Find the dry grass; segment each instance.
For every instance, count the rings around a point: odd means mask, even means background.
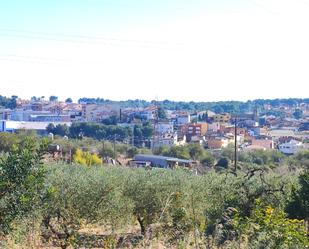
[[[106,249],[113,248],[134,249],[132,248],[141,249],[163,249],[167,248],[174,249],[197,248],[193,242],[193,238],[189,238],[185,241],[177,244],[171,244],[167,235],[158,225],[154,225],[149,233],[144,237],[140,235],[140,230],[139,226],[133,226],[123,227],[118,229],[112,233],[110,228],[104,228],[101,226],[97,225],[95,226],[84,226],[79,232],[79,240],[78,244],[70,248],[88,248],[97,249],[101,248]],[[0,248],[7,249],[61,249],[58,241],[43,242],[42,238],[38,232],[30,231],[24,238],[22,241],[18,241],[12,236],[5,237],[5,245]]]

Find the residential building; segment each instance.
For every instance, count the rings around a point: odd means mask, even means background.
[[[269,131],[269,135],[276,141],[277,141],[282,137],[295,137],[295,132],[293,130],[277,129],[275,130],[271,130]]]
[[[166,133],[162,135],[158,135],[153,137],[151,141],[151,148],[155,148],[165,146],[169,147],[169,148],[173,146],[181,146],[185,144],[186,142],[186,136],[178,136],[177,132],[173,132],[175,133]]]
[[[174,127],[172,123],[167,121],[168,122],[160,122],[156,124],[156,132],[160,134],[170,133],[170,134],[174,132]]]
[[[141,110],[139,114],[143,119],[148,120],[153,120],[157,118],[157,113],[158,107],[156,106],[145,107],[142,111]]]
[[[235,134],[235,126],[233,126],[229,125],[229,126],[222,127],[222,130],[224,134],[228,133]],[[247,132],[248,131],[244,128],[237,127],[236,131],[237,133],[237,135],[242,135],[244,136]]]
[[[151,141],[151,148],[155,148],[165,146],[169,147],[169,148],[173,146],[177,145],[178,141],[177,133],[172,134],[168,133],[163,134],[165,135],[154,136],[154,137]]]
[[[259,117],[258,112],[256,109],[253,113],[241,113],[232,115],[231,119],[234,120],[236,119],[237,123],[240,123],[251,120],[251,121],[255,121],[257,122]]]
[[[226,123],[230,122],[231,118],[231,115],[227,113],[224,113],[220,114],[216,114],[212,116],[214,122],[219,123]]]
[[[71,120],[70,116],[68,115],[55,115],[51,114],[49,115],[30,115],[29,121],[36,122],[70,122]]]
[[[197,135],[197,136],[200,135],[205,135],[207,131],[208,125],[207,123],[196,123],[192,124],[189,124],[188,127],[187,134],[192,136]]]
[[[295,140],[291,140],[290,142],[284,143],[279,145],[279,151],[280,151],[285,154],[290,155],[297,153],[299,151],[304,148],[303,145],[303,143]]]
[[[208,126],[208,132],[212,133],[213,132],[218,132],[221,128],[221,124],[217,122],[213,122],[215,123],[209,123]]]
[[[17,110],[13,110],[11,114],[11,120],[16,121],[24,121],[26,122],[31,121],[31,115],[39,115],[37,116],[44,115],[52,115],[52,113],[48,111],[37,111],[29,110],[19,109],[15,109]]]
[[[12,111],[11,109],[0,109],[0,119],[6,120],[10,120],[11,119],[11,115]]]
[[[211,138],[207,139],[207,145],[208,149],[219,149],[226,148],[230,142],[230,139],[223,137],[213,137],[215,138]]]
[[[191,118],[189,114],[184,114],[186,115],[181,115],[177,117],[177,122],[176,122],[178,126],[179,126],[190,123],[191,122]]]
[[[259,139],[254,139],[251,141],[251,145],[254,146],[260,146],[260,147],[265,149],[266,150],[271,150],[275,148],[274,143],[274,141],[273,140]]]
[[[31,103],[31,108],[30,106],[31,110],[36,111],[43,111],[43,103],[41,102],[35,102]]]
[[[102,120],[114,115],[119,115],[119,110],[120,110],[117,106],[105,105],[87,104],[83,104],[82,107],[82,117],[83,121],[92,122],[101,122]]]
[[[258,126],[259,127],[255,127],[250,130],[254,133],[252,135],[257,137],[262,136],[268,136],[269,134],[268,129],[266,127],[262,127]]]

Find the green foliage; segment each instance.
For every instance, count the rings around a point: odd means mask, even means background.
[[[44,183],[45,172],[41,162],[42,159],[47,147],[47,141],[37,144],[33,140],[27,139],[19,146],[13,146],[12,150],[5,156],[0,159],[0,233],[4,233],[11,229],[11,224],[18,216],[25,215],[37,205],[40,203],[40,198],[43,193],[42,191]]]
[[[105,125],[118,125],[116,124],[120,121],[118,116],[114,115],[107,118],[102,120],[102,123]]]
[[[100,140],[104,139],[107,140],[111,140],[122,141],[132,136],[132,131],[130,128],[126,127],[122,127],[114,125],[106,125],[94,123],[81,122],[79,123],[74,123],[70,126],[69,131],[70,137],[75,138],[83,138],[84,136],[97,139]]]
[[[287,211],[290,217],[294,218],[305,219],[307,223],[308,221],[309,223],[309,174],[308,172],[299,176],[299,182],[300,188],[298,189],[294,188],[292,192],[292,198],[290,202],[287,207]]]
[[[225,157],[223,157],[219,159],[216,165],[217,166],[227,169],[229,165],[229,159]]]
[[[164,155],[167,156],[178,158],[185,159],[189,159],[191,158],[189,152],[189,150],[187,146],[173,146],[175,147],[171,147],[169,151]]]
[[[229,145],[227,148],[223,148],[221,153],[220,156],[220,157],[224,157],[230,159],[228,160],[233,160],[234,158],[234,147],[233,145]]]
[[[131,200],[133,204],[133,213],[140,225],[142,234],[145,234],[148,227],[154,222],[159,220],[162,213],[163,209],[168,201],[171,197],[173,193],[172,185],[168,182],[168,178],[166,177],[169,172],[157,170],[151,171],[146,171],[142,170],[144,171],[139,171],[139,174],[132,174],[127,180],[125,187],[124,194],[127,198]]]
[[[21,130],[19,130],[15,133],[0,132],[0,152],[8,152],[12,150],[13,146],[22,143],[29,138],[33,139],[34,140],[40,141],[43,139],[39,137],[38,137],[36,133],[31,131]]]
[[[159,107],[157,113],[158,111],[158,118],[161,120],[163,120],[167,118],[165,110],[161,107]]]
[[[254,151],[244,152],[240,153],[239,157],[238,158],[239,161],[251,164],[264,165],[266,165],[270,167],[276,167],[284,164],[286,159],[286,156],[280,152],[275,150],[270,150],[266,151],[262,150],[252,150]]]
[[[108,142],[103,142],[103,144],[99,152],[99,155],[103,158],[109,157],[112,158],[114,157],[114,149],[112,144]],[[117,154],[117,151],[116,152]]]
[[[45,204],[42,211],[42,225],[43,233],[60,241],[63,249],[71,245],[76,246],[79,238],[77,232],[85,223],[90,224],[98,224],[110,225],[114,229],[119,225],[127,222],[130,218],[130,203],[120,194],[123,187],[123,174],[120,170],[106,169],[99,167],[84,167],[77,165],[59,165],[56,167],[51,167],[47,178],[47,182],[51,189],[52,196]]]
[[[153,128],[150,123],[145,123],[142,125],[136,125],[135,124],[133,133],[134,137],[134,145],[139,147],[148,140],[150,139],[153,134]]]
[[[85,166],[102,165],[102,159],[101,159],[95,154],[89,152],[85,152],[79,149],[77,149],[73,157],[73,161],[78,164],[84,165]]]
[[[57,96],[53,96],[53,95],[49,97],[49,101],[57,101],[58,99],[58,97]]]
[[[270,105],[273,107],[278,107],[281,105],[287,105],[291,107],[295,107],[301,103],[309,103],[309,98],[303,99],[291,98],[289,99],[257,99],[252,101],[250,100],[245,102],[235,101],[206,102],[192,102],[175,101],[165,100],[156,102],[162,109],[169,110],[181,110],[200,111],[209,110],[213,111],[217,113],[243,113],[252,111],[255,107],[262,111],[262,113],[265,113],[264,106],[265,104]],[[80,103],[112,104],[116,104],[123,108],[130,107],[146,107],[154,105],[156,103],[153,101],[149,102],[144,100],[140,100],[114,101],[106,99],[98,98],[81,98],[77,101]],[[273,112],[271,114],[280,115],[280,112]]]
[[[307,206],[307,178],[302,176],[299,184],[297,184],[297,172],[287,174],[282,164],[286,159],[275,153],[254,152],[244,154],[242,161],[248,163],[235,172],[230,172],[228,168],[217,172],[211,169],[202,175],[195,175],[190,170],[134,169],[123,167],[115,167],[99,166],[85,167],[81,165],[63,165],[59,164],[48,166],[46,182],[43,174],[39,184],[32,184],[33,188],[24,184],[0,201],[1,220],[4,212],[2,207],[11,208],[13,202],[16,208],[4,220],[8,227],[29,216],[34,217],[33,206],[38,214],[35,218],[42,224],[41,233],[45,238],[51,237],[57,240],[63,248],[70,246],[81,247],[82,236],[79,231],[86,226],[101,226],[104,231],[109,231],[115,237],[118,232],[117,228],[132,228],[138,221],[142,233],[146,235],[155,230],[157,236],[163,233],[166,239],[166,247],[171,248],[182,244],[185,249],[191,246],[214,248],[216,243],[223,247],[232,248],[233,243],[249,248],[262,248],[269,239],[271,245],[289,246],[290,240],[295,244],[295,248],[302,248],[303,238],[299,233],[303,228],[295,221],[296,226],[292,227],[291,220],[286,218],[283,212],[287,203],[294,203],[293,209],[287,213],[299,219],[306,219],[304,211]],[[110,154],[113,156],[113,144],[107,141],[103,142],[85,137],[81,140],[56,138],[54,142],[60,145],[65,154],[70,148],[75,156],[75,160],[88,166],[86,155],[100,152],[101,156]],[[159,152],[172,156],[198,160],[210,166],[214,164],[214,157],[197,144],[170,148],[158,148]],[[260,199],[264,207],[270,206],[275,210],[270,223],[264,225],[257,217],[268,218],[263,210],[260,215],[256,210],[256,199]],[[138,148],[116,143],[116,153],[133,155],[142,151]],[[28,160],[29,153],[13,160],[10,167],[15,170],[13,181],[20,171],[13,167],[13,162],[21,163]],[[260,158],[264,162],[279,166],[273,170],[269,167],[251,163],[254,158]],[[277,237],[277,230],[284,234],[283,239],[271,237],[271,229]],[[193,239],[192,245],[186,244],[189,238]],[[0,190],[8,189],[7,185],[1,185]],[[299,157],[300,162],[307,155],[303,155]],[[21,140],[20,135],[10,134]],[[26,185],[29,191],[24,195]],[[296,234],[290,233],[293,228]],[[5,135],[8,142],[10,137]],[[35,144],[35,151],[39,149]],[[283,228],[278,227],[281,223]],[[237,214],[235,219],[235,209]]]
[[[130,147],[127,152],[127,156],[130,158],[132,158],[137,154],[139,154],[139,149],[136,147]]]
[[[17,96],[13,96],[10,98],[8,98],[4,96],[0,95],[0,107],[2,106],[6,108],[13,109],[17,108],[16,107],[16,104]]]
[[[297,153],[291,158],[290,163],[291,166],[296,166],[301,167],[307,170],[309,170],[309,151],[307,150],[302,150]]]
[[[73,100],[71,98],[67,98],[65,101],[65,103],[73,103]]]
[[[55,135],[64,136],[68,136],[69,134],[69,128],[66,124],[60,125],[62,124],[59,124],[55,126],[55,125],[51,123],[46,127],[46,131],[49,133],[51,133]]]
[[[158,147],[154,148],[153,154],[154,153],[156,155],[167,155],[169,150],[169,147],[165,145]]]
[[[302,117],[303,113],[303,111],[299,109],[296,109],[294,113],[293,114],[294,118],[296,119],[300,119]]]
[[[201,159],[204,155],[205,151],[200,144],[189,144],[188,147],[189,154],[191,159],[196,160]]]
[[[18,144],[20,142],[20,138],[15,134],[7,133],[2,132],[4,133],[0,133],[0,151],[4,152],[8,152],[12,150],[13,146],[14,145]]]
[[[186,230],[191,229],[196,226],[200,228],[203,218],[203,207],[202,203],[206,200],[203,195],[204,191],[201,184],[200,178],[193,181],[193,175],[187,172],[181,171],[170,171],[157,169],[148,171],[138,169],[132,172],[125,182],[124,195],[133,203],[133,213],[140,225],[141,233],[145,234],[150,225],[159,222],[164,222],[168,227]]]
[[[235,227],[237,227],[240,235],[246,242],[250,248],[307,248],[309,245],[309,241],[305,231],[304,222],[300,220],[286,218],[286,214],[282,210],[276,209],[268,205],[263,204],[260,200],[257,200],[251,216],[243,219],[239,217],[235,218]]]
[[[206,166],[210,167],[214,166],[215,162],[215,160],[214,156],[213,156],[209,153],[204,153],[204,154],[201,159],[201,163]]]

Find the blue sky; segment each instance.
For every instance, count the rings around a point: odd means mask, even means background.
[[[57,95],[61,98],[98,97],[113,99],[141,98],[150,100],[155,98],[181,100],[197,100],[201,101],[234,99],[244,100],[258,98],[295,97],[308,97],[309,39],[307,32],[309,20],[309,0],[239,0],[235,1],[219,0],[158,0],[154,1],[122,0],[64,0],[24,0],[0,1],[0,82],[1,86],[0,94],[5,95],[17,94],[22,97]]]
[[[0,18],[3,28],[22,29],[26,30],[30,29],[55,33],[71,33],[76,34],[85,32],[100,33],[101,28],[113,29],[117,31],[131,25],[145,25],[145,22],[156,24],[164,22],[174,18],[183,18],[187,16],[193,16],[197,14],[202,14],[220,11],[231,8],[237,9],[245,6],[246,1],[236,0],[231,5],[231,1],[221,0],[214,1],[208,0],[196,0],[192,1],[184,0],[158,0],[154,1],[150,0],[91,0],[28,0],[26,1],[20,0],[1,1],[1,14]]]

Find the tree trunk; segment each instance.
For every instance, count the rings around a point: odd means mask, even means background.
[[[137,216],[137,219],[139,223],[141,230],[141,234],[144,235],[146,234],[146,228],[144,224],[144,219],[143,219],[139,216]]]

